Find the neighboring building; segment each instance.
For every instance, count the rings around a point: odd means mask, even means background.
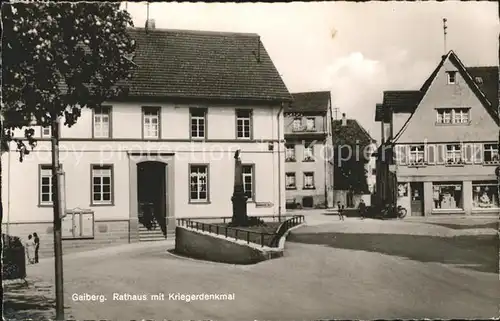
[[[376,190],[376,161],[377,159],[375,155],[377,149],[377,145],[376,142],[371,143],[369,149],[370,156],[367,165],[366,163],[367,179],[368,189],[370,193],[370,194],[375,195],[374,194]]]
[[[454,52],[446,54],[419,91],[385,91],[383,104],[377,104],[376,121],[381,122],[383,145],[378,149],[377,188],[377,197],[382,203],[394,202],[407,208],[410,215],[417,216],[440,214],[482,214],[491,213],[498,214],[499,210],[498,187],[495,174],[495,167],[499,165],[498,148],[499,121],[497,112],[498,104],[498,67],[465,67]]]
[[[345,114],[342,114],[342,120],[332,120],[333,147],[336,154],[334,156],[334,202],[339,201],[349,207],[356,207],[361,197],[370,193],[371,174],[373,171],[373,164],[370,163],[373,147],[376,142],[357,120],[353,119],[347,119]],[[351,190],[345,186],[352,184],[345,181],[350,179],[359,183],[354,183],[357,187],[361,188],[361,184],[366,186],[366,191],[362,192]],[[342,168],[349,165],[351,173],[349,178],[344,177]],[[350,161],[340,160],[340,156],[343,159],[349,157]],[[350,153],[345,149],[350,147]],[[362,167],[357,165],[362,163]]]
[[[243,163],[245,189],[249,198],[248,215],[285,214],[283,109],[291,100],[291,96],[257,34],[170,30],[136,28],[129,31],[138,44],[134,61],[138,66],[130,82],[130,93],[125,101],[109,101],[99,110],[84,109],[77,123],[72,128],[61,126],[61,160],[66,182],[66,207],[89,209],[95,214],[78,217],[72,224],[67,218],[63,224],[66,245],[80,247],[89,244],[133,242],[140,240],[141,214],[152,208],[160,225],[166,226],[163,234],[173,232],[177,218],[232,216],[232,197],[234,178],[234,153],[238,148]],[[25,237],[32,232],[39,233],[44,250],[52,248],[52,208],[49,129],[35,128],[39,141],[35,150],[20,164],[16,152],[2,154],[4,216],[2,228],[12,234]]]
[[[305,208],[310,208],[320,206],[333,207],[333,165],[328,157],[332,140],[330,123],[331,117],[331,92],[323,91],[321,92],[292,93],[294,102],[285,109],[285,139],[286,143],[285,164],[285,182],[287,206],[292,207],[298,204]]]

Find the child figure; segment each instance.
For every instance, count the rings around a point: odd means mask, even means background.
[[[339,219],[342,220],[343,220],[343,214],[342,216],[343,208],[345,207],[341,206],[341,202],[339,200],[337,203],[338,211]]]

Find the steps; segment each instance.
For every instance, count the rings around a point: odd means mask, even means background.
[[[139,241],[141,242],[158,241],[165,240],[166,238],[161,229],[158,225],[155,229],[149,230],[145,227],[141,225],[139,227]]]

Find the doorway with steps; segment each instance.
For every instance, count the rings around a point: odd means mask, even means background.
[[[167,233],[167,183],[167,166],[165,163],[156,161],[146,161],[137,164],[137,186],[138,206],[139,234],[139,241],[154,241],[165,240]]]

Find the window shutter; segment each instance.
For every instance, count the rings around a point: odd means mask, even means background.
[[[404,165],[408,164],[409,150],[409,145],[396,145],[396,150],[395,148],[396,153],[394,156],[397,164]]]
[[[436,149],[437,153],[436,158],[436,164],[444,164],[445,162],[446,145],[442,144],[438,144]]]
[[[479,143],[475,143],[474,146],[474,155],[473,157],[474,163],[478,164],[482,164],[483,162],[483,145]]]
[[[474,163],[474,156],[473,158],[474,150],[474,145],[470,143],[466,143],[468,144],[464,144],[463,149],[464,147],[464,160],[466,164],[470,164]]]
[[[394,159],[394,163],[400,165],[403,163],[402,160],[401,156],[402,154],[402,146],[400,145],[396,145],[394,149],[394,156],[393,154]]]
[[[426,145],[426,151],[425,159],[428,164],[435,164],[436,162],[436,150],[437,146],[433,144],[430,144]]]

